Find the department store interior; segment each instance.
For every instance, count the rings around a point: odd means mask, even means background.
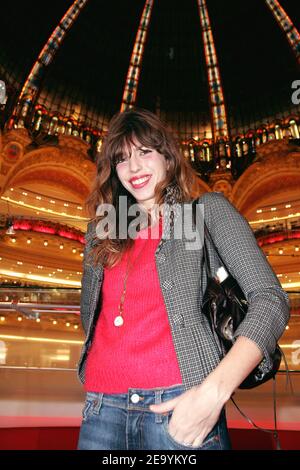
[[[229,0],[142,1],[54,0],[41,4],[37,0],[6,2],[1,8],[4,18],[0,32],[0,216],[0,449],[75,449],[81,420],[84,391],[75,373],[84,339],[80,316],[82,265],[88,216],[85,205],[95,173],[95,164],[112,115],[135,106],[153,111],[172,128],[183,155],[197,174],[197,195],[213,191],[222,192],[249,222],[258,243],[290,299],[290,320],[279,342],[284,354],[277,377],[277,426],[282,449],[300,449],[300,98],[300,3],[293,0],[252,0],[248,2]],[[239,407],[259,426],[270,430],[274,428],[273,383],[270,381],[252,390],[238,390],[235,395]],[[227,416],[234,449],[276,449],[274,435],[257,430],[228,401]]]

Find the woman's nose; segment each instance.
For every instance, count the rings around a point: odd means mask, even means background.
[[[141,162],[136,152],[132,151],[131,155],[129,159],[129,170],[131,171],[135,171],[141,168]]]

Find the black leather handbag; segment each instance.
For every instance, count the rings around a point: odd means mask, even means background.
[[[203,296],[202,309],[209,322],[214,337],[222,358],[227,353],[234,343],[234,332],[246,316],[248,308],[248,302],[243,292],[236,279],[230,273],[220,255],[204,221],[204,244],[203,248],[204,260],[207,277],[207,286]],[[283,354],[278,344],[277,344],[272,358],[273,362],[271,369],[267,368],[264,359],[260,362],[239,386],[240,389],[250,389],[260,385],[274,377],[279,368]],[[228,276],[221,282],[218,278],[213,276],[211,272],[206,240],[209,240],[214,249],[223,268],[223,275],[224,273]]]

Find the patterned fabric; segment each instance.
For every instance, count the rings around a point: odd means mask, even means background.
[[[174,238],[174,229],[181,219],[180,215],[183,208],[183,203],[170,203],[170,199],[176,192],[176,188],[171,190],[165,204],[163,234],[155,253],[157,270],[169,320],[175,349],[185,390],[201,383],[210,372],[217,366],[221,359],[207,320],[202,311],[202,298],[208,282],[203,264],[203,250],[201,246],[196,250],[186,250],[185,239]],[[259,246],[247,221],[222,193],[212,192],[203,194],[197,202],[204,205],[204,215],[207,226],[224,262],[243,290],[249,303],[247,315],[236,331],[235,338],[241,335],[253,340],[263,353],[265,367],[271,368],[270,356],[274,351],[276,343],[284,331],[289,319],[289,299],[287,294],[282,288],[273,270]],[[86,262],[86,255],[92,244],[96,225],[94,221],[88,224],[84,253],[81,300],[81,319],[86,336],[78,366],[78,378],[84,384],[86,358],[87,352],[91,345],[101,303],[101,287],[103,276],[103,268],[99,266],[95,268]],[[208,241],[208,251],[212,272],[216,272],[220,265],[217,256]],[[169,214],[174,213],[173,223]]]
[[[139,232],[130,251],[130,257],[135,266],[130,271],[128,278],[123,312],[124,324],[120,327],[114,327],[114,319],[118,311],[128,259],[128,252],[117,265],[110,268],[104,268],[104,274],[101,295],[102,299],[101,312],[96,327],[92,345],[88,354],[85,372],[85,390],[89,392],[120,393],[127,393],[128,388],[144,388],[165,387],[182,383],[181,377],[167,314],[160,287],[154,255],[162,234],[162,225],[161,220],[150,230],[146,228]]]

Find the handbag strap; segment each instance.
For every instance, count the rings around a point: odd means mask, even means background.
[[[213,247],[214,250],[219,260],[220,264],[224,266],[227,272],[228,270],[217,248],[211,235],[205,222],[205,220],[203,220],[204,227],[204,231],[203,250],[205,266],[207,277],[208,278],[214,277],[213,276],[210,264],[208,250],[206,240],[208,239]],[[192,202],[193,220],[195,224],[196,228],[197,227],[196,218],[196,209],[197,199]]]
[[[233,403],[242,416],[254,427],[259,430],[273,435],[274,438],[276,443],[276,450],[281,450],[280,440],[279,438],[277,426],[277,418],[276,403],[277,405],[276,398],[276,375],[272,378],[273,382],[272,391],[273,398],[273,402],[274,424],[274,430],[266,429],[261,427],[257,425],[245,414],[242,411],[238,406],[232,397],[230,398]]]

